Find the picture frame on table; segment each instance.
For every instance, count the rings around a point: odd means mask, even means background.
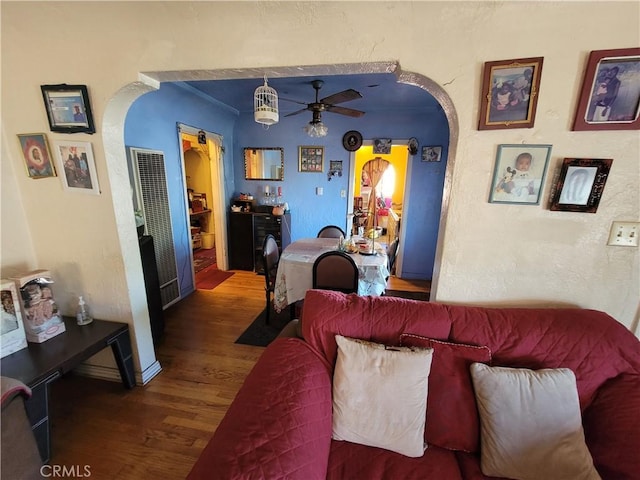
[[[57,166],[64,189],[68,191],[88,194],[99,195],[100,191],[93,152],[91,143],[87,142],[65,141],[56,141],[54,144],[54,149]]]
[[[442,153],[442,146],[423,146],[422,150],[421,161],[424,162],[440,162]]]
[[[0,292],[2,307],[0,311],[1,317],[0,347],[1,357],[4,357],[22,349],[27,347],[26,333],[24,326],[20,299],[18,295],[17,287],[14,281],[2,279],[1,282],[1,292]]]
[[[54,177],[56,176],[56,171],[47,139],[44,133],[33,133],[29,134],[17,134],[19,140],[28,177],[36,179]]]
[[[50,127],[51,132],[68,133],[87,133],[91,134],[95,133],[95,128],[89,99],[88,90],[85,85],[75,85],[60,84],[56,85],[41,85],[41,90]]]
[[[540,86],[540,82],[543,63],[543,57],[485,62],[484,66],[478,130],[525,128],[532,128],[534,125]]]
[[[299,146],[299,172],[313,172],[317,173],[323,171],[324,155],[324,147],[320,146]]]
[[[596,213],[612,164],[613,159],[590,159],[564,158],[559,175],[552,194],[550,204],[550,211],[562,211]]]
[[[503,144],[498,146],[493,178],[489,199],[490,203],[534,205],[539,205],[552,147],[552,145]]]
[[[640,130],[640,48],[626,48],[607,50],[591,51],[586,66],[572,128],[573,131],[614,130]]]

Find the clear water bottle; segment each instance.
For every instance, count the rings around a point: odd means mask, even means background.
[[[84,301],[83,296],[79,296],[79,300],[78,304],[76,317],[78,325],[85,325],[90,324],[93,320],[89,313],[88,307]]]

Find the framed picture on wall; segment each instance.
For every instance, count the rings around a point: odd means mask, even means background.
[[[441,161],[442,147],[440,146],[424,146],[422,149],[421,161],[426,162],[437,162]]]
[[[517,144],[513,145],[499,145],[496,160],[492,185],[489,199],[489,203],[500,203],[538,205],[539,204],[552,146],[548,145],[530,145]]]
[[[585,130],[640,130],[640,48],[621,49],[594,51],[590,53],[584,75],[572,130],[576,131]]]
[[[71,192],[84,193],[98,195],[100,194],[96,169],[92,149],[91,143],[87,142],[61,141],[55,141],[54,146],[58,169],[64,189]]]
[[[543,60],[543,57],[486,62],[484,68],[480,107],[479,130],[524,128],[532,128],[534,125]]]
[[[299,172],[323,172],[324,147],[320,146],[299,146]]]
[[[550,210],[557,211],[564,211],[596,213],[612,163],[612,159],[587,159],[565,158],[561,167],[559,177],[551,197]]]
[[[41,85],[41,89],[51,131],[63,133],[95,133],[95,129],[90,105],[87,87],[84,85],[74,85],[60,84],[58,85]]]
[[[47,140],[45,134],[38,133],[32,134],[17,134],[20,144],[28,176],[35,179],[51,177],[56,176],[56,172]]]
[[[391,154],[392,139],[388,138],[376,138],[373,142],[373,154]]]

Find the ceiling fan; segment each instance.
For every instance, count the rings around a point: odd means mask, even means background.
[[[328,112],[335,113],[352,117],[361,117],[365,112],[336,105],[338,104],[357,99],[362,98],[361,94],[355,90],[349,89],[342,91],[318,100],[319,92],[325,82],[321,80],[315,80],[310,83],[315,90],[315,102],[309,103],[283,98],[280,99],[304,105],[307,107],[285,115],[285,117],[296,115],[308,110],[313,112],[312,123],[317,123],[321,122],[321,116],[322,112]]]

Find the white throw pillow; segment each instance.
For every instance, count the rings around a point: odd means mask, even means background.
[[[565,368],[553,369],[531,370],[520,368],[492,367],[479,363],[472,363],[471,371],[481,423],[481,468],[484,475],[510,478],[520,480],[595,480],[600,478],[593,464],[592,458],[585,443],[575,376],[571,370]]]
[[[333,382],[333,438],[385,449],[411,457],[420,457],[425,453],[424,434],[429,375],[433,348],[393,347],[336,335],[338,350]]]

